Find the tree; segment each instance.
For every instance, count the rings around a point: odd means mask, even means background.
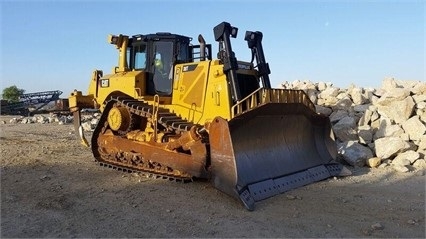
[[[22,95],[25,91],[24,89],[20,89],[15,85],[8,87],[3,89],[2,98],[11,102],[18,102],[19,100],[20,95]]]

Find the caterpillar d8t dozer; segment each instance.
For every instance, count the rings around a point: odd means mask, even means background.
[[[137,172],[173,180],[188,181],[198,178],[210,180],[214,187],[240,200],[248,210],[253,210],[255,202],[307,184],[341,174],[343,166],[334,162],[337,152],[330,121],[326,116],[316,113],[314,105],[302,90],[272,89],[269,78],[270,70],[266,62],[262,45],[262,33],[257,31],[247,31],[244,37],[252,54],[251,62],[238,61],[231,47],[231,37],[236,38],[238,30],[225,21],[213,28],[215,40],[219,43],[217,59],[212,59],[211,45],[206,43],[202,36],[198,36],[199,45],[192,45],[190,37],[168,33],[127,36],[123,35],[110,35],[108,39],[119,51],[118,67],[113,68],[112,74],[105,75],[99,70],[94,70],[87,95],[75,90],[69,98],[70,109],[74,112],[76,129],[84,145],[89,145],[84,136],[80,121],[80,110],[87,108],[97,108],[103,113],[92,135],[90,145],[95,158],[102,165],[126,171]]]

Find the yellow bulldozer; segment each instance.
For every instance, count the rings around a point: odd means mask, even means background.
[[[316,112],[314,105],[303,90],[271,89],[269,66],[265,59],[262,43],[263,34],[258,31],[246,31],[245,39],[252,54],[251,62],[238,61],[232,49],[231,38],[237,38],[238,29],[227,22],[222,22],[213,28],[215,40],[219,43],[217,59],[212,59],[212,45],[206,43],[202,35],[198,36],[199,45],[192,45],[190,37],[164,32],[152,34],[128,36],[124,35],[109,35],[108,42],[115,45],[119,52],[118,66],[114,67],[111,74],[105,75],[99,69],[93,72],[87,96],[76,90],[69,97],[70,110],[74,113],[74,124],[82,143],[90,147],[96,160],[100,165],[131,172],[139,172],[168,180],[189,181],[196,179],[207,179],[219,190],[240,200],[247,209],[253,210],[256,202],[289,190],[334,176],[342,175],[345,167],[335,162],[337,151],[329,118]],[[102,113],[89,144],[81,127],[80,111],[89,108],[99,109]]]

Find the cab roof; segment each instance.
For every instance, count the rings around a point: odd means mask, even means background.
[[[141,34],[133,35],[130,40],[134,42],[138,42],[142,41],[146,42],[152,40],[152,41],[169,40],[176,40],[176,41],[188,43],[192,41],[192,38],[190,37],[185,36],[176,34],[174,34],[167,32],[157,32],[159,33],[151,34],[144,34],[146,35]]]

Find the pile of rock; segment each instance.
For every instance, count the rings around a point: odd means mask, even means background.
[[[347,89],[340,89],[331,83],[302,81],[281,84],[284,89],[300,89],[305,91],[316,105],[317,111],[330,117],[338,146],[339,156],[349,164],[355,166],[385,167],[392,165],[397,171],[406,172],[418,168],[426,168],[425,156],[426,152],[426,82],[416,81],[401,81],[390,78],[383,80],[381,89],[363,88],[352,85]]]
[[[37,115],[30,117],[16,117],[9,120],[9,123],[14,124],[19,124],[17,123],[26,124],[31,124],[38,123],[40,124],[57,123],[61,125],[64,124],[69,124],[73,123],[73,116],[69,115],[68,116],[62,115],[62,116],[54,114],[50,114],[48,115]],[[95,113],[93,114],[85,114],[81,116],[82,126],[85,131],[93,131],[98,122],[100,117],[100,113]],[[7,122],[1,122],[4,124]]]
[[[23,124],[32,124],[37,123],[41,124],[54,123],[65,124],[72,123],[73,118],[71,117],[73,116],[59,116],[55,115],[51,114],[53,115],[37,115],[29,117],[26,117],[22,116],[13,118],[9,120],[9,123],[14,124],[20,123]]]

